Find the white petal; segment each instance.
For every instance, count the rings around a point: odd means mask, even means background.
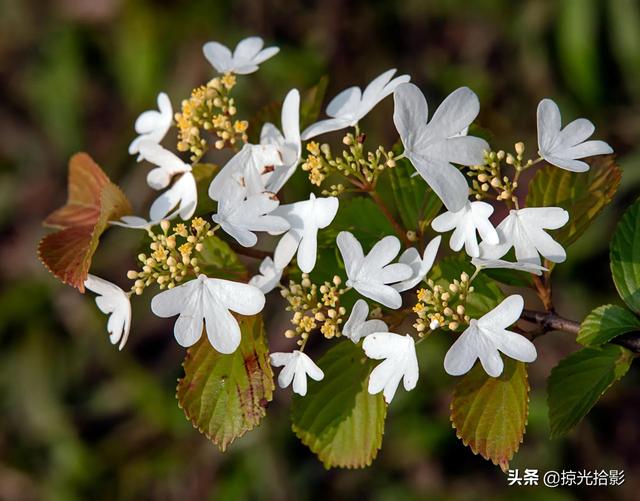
[[[355,277],[361,266],[364,259],[362,247],[355,237],[350,232],[342,231],[337,236],[336,241],[345,265],[346,270],[348,277]]]
[[[233,54],[233,58],[236,59],[252,60],[260,51],[264,45],[264,40],[260,37],[254,36],[252,37],[248,37],[240,41],[237,45],[235,49]]]
[[[560,143],[556,146],[563,148],[574,146],[588,139],[595,131],[595,127],[592,122],[584,118],[580,118],[568,123],[559,134]]]
[[[360,87],[354,86],[339,92],[328,104],[326,110],[327,115],[331,117],[336,117],[354,113],[357,109],[361,101],[362,93]]]
[[[598,140],[590,140],[568,148],[556,151],[555,155],[570,159],[575,159],[588,157],[598,155],[613,153],[613,150],[606,142]]]
[[[446,372],[453,376],[459,376],[467,373],[473,366],[478,357],[476,347],[475,339],[479,334],[477,328],[471,326],[466,329],[458,338],[446,353],[444,361],[444,367]]]
[[[377,282],[370,282],[356,281],[352,285],[360,294],[373,300],[389,308],[398,309],[402,304],[402,298],[398,291],[387,285],[383,285]]]
[[[522,335],[506,330],[492,334],[492,338],[498,350],[513,359],[529,363],[535,361],[537,357],[537,352],[534,344]]]
[[[370,270],[376,270],[386,265],[394,259],[400,250],[401,245],[399,239],[394,236],[386,236],[376,243],[364,259],[363,268],[366,268]],[[406,276],[400,279],[408,278]]]
[[[222,306],[237,313],[244,315],[253,315],[259,313],[263,309],[265,302],[265,296],[258,288],[247,284],[221,279],[207,278],[206,283],[207,287],[211,293]]]
[[[479,112],[480,106],[477,95],[467,87],[461,87],[452,92],[441,104],[435,112],[429,124],[429,128],[433,130],[441,137],[451,137],[458,134],[476,118]]]
[[[500,330],[508,327],[515,323],[519,319],[524,307],[524,301],[522,296],[516,294],[506,298],[497,306],[478,320],[478,324],[479,328],[491,330]]]
[[[329,119],[321,120],[307,127],[301,134],[301,139],[306,141],[324,133],[340,130],[348,127],[350,122],[346,119],[340,118],[331,118]]]
[[[214,349],[223,354],[230,354],[236,351],[241,341],[241,335],[240,328],[237,321],[226,308],[222,307],[214,301],[208,301],[203,304],[203,312],[205,320],[205,327],[208,339]]]
[[[302,238],[302,232],[292,229],[283,235],[279,241],[274,252],[274,261],[276,267],[282,269],[290,263],[298,248],[298,246]]]
[[[589,170],[589,165],[585,162],[577,160],[562,158],[558,156],[547,154],[542,153],[542,157],[549,163],[563,169],[573,172],[585,172]]]
[[[459,170],[449,163],[444,161],[425,157],[415,154],[411,154],[410,159],[415,168],[443,202],[449,211],[456,212],[460,210],[468,200],[469,192],[469,188],[466,178]]]
[[[551,99],[544,99],[540,101],[537,111],[538,146],[541,154],[551,150],[555,145],[561,126],[561,120],[560,111],[556,104]]]
[[[227,47],[217,42],[208,42],[203,45],[203,53],[205,57],[214,68],[220,73],[224,73],[230,70],[232,66],[232,53]]]
[[[394,123],[404,145],[407,150],[412,151],[425,132],[428,115],[428,108],[426,99],[418,87],[413,84],[407,83],[398,86],[395,90],[394,95],[394,112],[393,117]]]

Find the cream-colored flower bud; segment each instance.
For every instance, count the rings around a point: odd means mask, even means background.
[[[138,272],[134,270],[129,270],[127,273],[127,278],[132,280],[137,278],[138,276]]]
[[[519,142],[514,145],[514,147],[516,152],[518,156],[522,156],[525,150],[525,146],[523,142]]]

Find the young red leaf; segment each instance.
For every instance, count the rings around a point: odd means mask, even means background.
[[[132,212],[130,203],[122,192],[106,175],[87,153],[78,153],[71,158],[69,164],[68,199],[65,205],[48,216],[44,222],[45,226],[60,228],[60,230],[45,236],[39,243],[38,254],[41,261],[61,281],[84,292],[84,282],[101,235],[105,230],[110,220],[117,219]]]

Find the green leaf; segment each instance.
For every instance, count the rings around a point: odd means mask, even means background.
[[[358,468],[370,465],[381,446],[386,414],[386,406],[382,394],[370,395],[367,390],[368,377],[375,363],[365,357],[360,347],[345,339],[332,347],[317,363],[326,375],[322,381],[310,381],[306,397],[294,396],[292,410],[292,428],[296,435],[317,455],[326,468],[335,467]]]
[[[527,207],[548,207],[552,206],[561,207],[567,210],[570,216],[569,221],[564,227],[552,232],[552,237],[566,247],[572,243],[582,235],[598,215],[611,201],[618,188],[621,178],[621,172],[611,156],[601,156],[590,161],[591,167],[589,171],[584,173],[574,173],[552,166],[546,166],[537,172],[530,184],[526,202]]]
[[[378,241],[384,235],[396,235],[394,228],[371,198],[362,196],[341,200],[339,209],[331,225],[319,233],[322,244],[331,248],[335,248],[335,239],[340,231],[350,231],[362,243],[365,248],[370,247]]]
[[[577,424],[586,415],[608,388],[628,371],[633,358],[631,352],[621,347],[614,345],[605,345],[600,348],[584,348],[570,355],[561,361],[551,372],[548,382],[548,400],[551,437],[557,437],[565,434]]]
[[[300,126],[302,130],[316,121],[320,115],[323,101],[325,96],[329,81],[329,77],[325,75],[321,77],[317,84],[306,91],[302,93],[300,107]]]
[[[269,360],[263,321],[260,316],[238,318],[243,340],[238,349],[232,354],[224,355],[215,351],[205,335],[195,346],[188,349],[183,365],[185,376],[178,381],[176,398],[187,417],[196,428],[224,451],[230,443],[258,425],[264,416],[267,403],[272,400],[274,387],[272,370]]]
[[[499,304],[504,299],[504,295],[498,285],[492,280],[482,273],[475,278],[473,283],[474,291],[468,295],[466,306],[466,311],[469,316],[473,318],[479,318]],[[453,282],[453,279],[460,279],[460,275],[465,272],[470,276],[474,273],[475,269],[463,256],[451,256],[439,261],[433,268],[428,277],[432,279],[435,283],[439,284],[446,288]]]
[[[630,308],[640,315],[640,198],[625,213],[618,224],[611,243],[610,253],[611,269],[614,282],[620,296]]]
[[[420,176],[411,176],[417,172],[408,159],[404,158],[398,161],[396,167],[384,169],[390,184],[395,206],[398,210],[404,227],[416,231],[420,228],[423,230],[428,226],[438,213],[442,206],[440,199]],[[382,180],[387,181],[383,176]]]
[[[603,305],[595,309],[586,317],[582,323],[576,340],[584,346],[598,346],[608,342],[612,339],[618,336],[629,332],[640,331],[640,319],[627,309],[616,305]]]
[[[231,249],[227,243],[215,236],[204,238],[203,243],[203,250],[196,254],[201,272],[210,277],[220,278],[238,281],[248,279],[246,267],[240,261],[236,253]]]
[[[505,364],[502,375],[496,379],[488,376],[479,363],[459,381],[455,389],[451,406],[451,421],[458,437],[477,454],[499,466],[506,472],[509,462],[522,442],[527,422],[529,397],[529,385],[525,364],[503,356]]]
[[[218,165],[211,163],[198,163],[193,166],[192,173],[196,181],[198,199],[195,213],[198,214],[213,213],[217,206],[216,202],[211,199],[208,195],[208,189],[211,181],[219,169]]]

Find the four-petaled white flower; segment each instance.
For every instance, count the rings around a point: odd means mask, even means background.
[[[548,271],[548,269],[543,266],[526,262],[514,262],[498,259],[486,259],[478,257],[479,258],[472,258],[471,262],[478,270],[487,269],[510,269],[528,272],[537,275],[541,275],[543,271]]]
[[[142,141],[139,146],[140,152],[146,160],[158,166],[148,173],[147,182],[151,188],[158,190],[166,188],[174,176],[179,175],[179,179],[166,191],[153,202],[150,209],[150,215],[151,221],[159,221],[163,219],[167,219],[172,210],[177,209],[171,214],[171,218],[177,214],[184,220],[191,218],[195,211],[197,203],[197,188],[196,181],[192,173],[192,168],[173,153],[159,145],[148,141]]]
[[[173,112],[171,103],[166,93],[162,92],[157,95],[157,101],[158,111],[154,110],[148,110],[139,115],[134,125],[135,131],[140,135],[131,142],[129,149],[129,154],[133,154],[140,153],[139,148],[141,142],[146,141],[158,144],[162,141],[171,126],[173,119]],[[138,154],[138,162],[144,158],[144,154]]]
[[[514,246],[517,261],[541,265],[540,255],[555,263],[562,263],[566,258],[566,253],[563,247],[544,231],[547,229],[558,229],[568,222],[569,215],[566,210],[556,207],[538,207],[513,210],[496,228],[500,241],[499,245],[489,245],[484,241],[480,247],[481,252],[480,256],[484,259],[498,259],[505,255]]]
[[[174,326],[174,334],[177,341],[183,347],[193,346],[202,336],[203,324],[209,341],[215,350],[224,354],[234,353],[241,341],[240,326],[229,310],[244,315],[255,315],[263,309],[265,302],[264,294],[258,288],[251,285],[221,279],[209,278],[202,274],[195,279],[156,295],[151,302],[152,313],[165,319],[179,314]]]
[[[318,382],[324,378],[324,372],[305,354],[301,351],[297,350],[290,353],[277,352],[270,354],[271,364],[276,367],[284,366],[278,377],[278,383],[281,388],[285,388],[293,382],[293,392],[305,397],[307,390],[307,375]]]
[[[276,267],[271,257],[267,257],[260,263],[259,270],[259,274],[254,276],[250,279],[249,284],[259,288],[265,294],[273,290],[277,285],[279,283],[282,276],[283,270]]]
[[[579,159],[596,155],[613,153],[613,149],[605,141],[595,140],[586,141],[595,132],[595,127],[589,120],[582,118],[576,119],[561,129],[561,113],[555,102],[550,99],[543,99],[539,104],[537,110],[538,146],[540,156],[550,163],[560,168],[575,172],[584,172],[589,170],[589,165]]]
[[[350,232],[343,231],[338,234],[336,241],[344,262],[348,278],[346,285],[352,287],[362,295],[378,302],[390,308],[397,309],[402,305],[402,299],[399,292],[389,285],[409,279],[414,274],[410,265],[402,263],[389,264],[397,255],[400,249],[400,242],[396,237],[392,236],[385,237],[376,243],[365,257],[361,244]]]
[[[394,396],[401,379],[402,379],[405,390],[409,391],[415,388],[419,377],[419,372],[414,339],[409,335],[404,336],[388,332],[378,332],[368,335],[363,342],[363,349],[367,357],[378,360],[383,359],[385,360],[374,368],[369,377],[368,390],[369,394],[376,394],[382,391],[386,402],[390,403]]]
[[[512,295],[503,300],[498,306],[479,319],[472,319],[469,326],[454,343],[448,351],[444,360],[444,368],[448,374],[456,376],[465,374],[471,369],[478,358],[487,374],[492,377],[497,377],[501,375],[503,370],[503,362],[500,356],[499,351],[514,359],[524,362],[533,362],[536,358],[537,354],[535,346],[523,336],[510,331],[506,329],[518,320],[525,304],[521,295]]]
[[[400,84],[407,83],[410,79],[409,75],[402,75],[392,79],[397,69],[390,69],[377,77],[362,91],[359,87],[354,86],[344,90],[334,97],[327,106],[326,113],[331,118],[319,121],[306,128],[302,134],[302,139],[306,140],[327,132],[336,131],[347,127],[354,126],[376,106],[379,102],[392,93]]]
[[[131,306],[129,296],[119,287],[112,283],[93,275],[88,274],[87,278],[84,283],[85,288],[97,294],[95,300],[98,307],[105,314],[110,315],[107,325],[107,329],[110,341],[113,345],[119,343],[119,349],[122,350],[128,338],[131,321]]]
[[[317,230],[327,227],[333,220],[337,212],[339,204],[337,197],[317,198],[312,192],[308,200],[280,206],[273,213],[283,218],[291,225],[289,231],[282,236],[276,247],[274,254],[274,261],[277,268],[282,269],[289,264],[297,250],[297,263],[301,271],[308,273],[312,271],[316,263],[317,251]]]
[[[417,86],[407,83],[397,87],[394,93],[395,108],[393,118],[395,125],[405,149],[405,153],[419,173],[441,199],[449,211],[456,212],[463,208],[468,199],[469,189],[465,176],[452,163],[464,165],[473,165],[482,163],[484,151],[489,149],[487,142],[482,139],[464,135],[465,130],[479,113],[479,102],[477,96],[469,88],[463,87],[456,90],[445,99],[435,112],[430,122],[426,124],[428,116],[427,100]]]
[[[262,176],[266,190],[276,193],[282,188],[295,171],[301,156],[301,142],[299,116],[300,102],[300,95],[297,89],[293,89],[287,95],[283,103],[281,115],[282,133],[271,123],[264,123],[260,138],[260,144],[274,146],[279,150],[282,166],[274,165],[273,172],[266,172]]]
[[[384,321],[377,319],[367,320],[369,312],[368,304],[362,299],[358,299],[354,305],[347,321],[344,325],[342,331],[343,335],[355,343],[358,343],[360,339],[370,334],[377,332],[384,332],[388,331],[388,327]]]
[[[205,57],[216,70],[220,74],[226,73],[247,74],[253,73],[259,69],[259,65],[279,52],[279,47],[269,47],[263,49],[264,43],[263,38],[254,36],[243,39],[238,43],[233,53],[226,46],[214,41],[208,42],[203,45],[203,53]]]
[[[448,211],[440,215],[434,219],[431,226],[434,230],[442,233],[447,231],[454,230],[450,238],[449,244],[452,250],[457,251],[461,250],[464,244],[466,254],[472,257],[479,257],[480,251],[476,233],[489,245],[497,245],[500,241],[497,233],[489,219],[494,210],[492,206],[485,202],[477,201],[471,203],[467,201],[463,208],[456,212]]]
[[[230,183],[239,183],[246,188],[248,195],[272,190],[267,189],[266,182],[268,178],[273,172],[275,168],[282,165],[282,159],[278,146],[271,144],[263,144],[257,145],[246,143],[242,149],[231,158],[213,179],[207,191],[211,199],[218,201],[224,197]]]
[[[410,266],[412,270],[412,274],[410,278],[401,282],[391,285],[396,291],[403,292],[413,288],[424,279],[433,264],[441,241],[441,237],[437,236],[429,242],[425,249],[422,258],[416,248],[412,247],[404,251],[399,258],[399,262]]]
[[[257,237],[253,231],[265,231],[280,233],[288,230],[290,226],[287,220],[271,213],[279,206],[279,201],[273,193],[263,192],[247,195],[247,190],[237,182],[233,181],[227,185],[225,196],[219,200],[217,213],[212,216],[213,221],[221,226],[223,230],[234,238],[244,247],[251,247],[257,244]]]

